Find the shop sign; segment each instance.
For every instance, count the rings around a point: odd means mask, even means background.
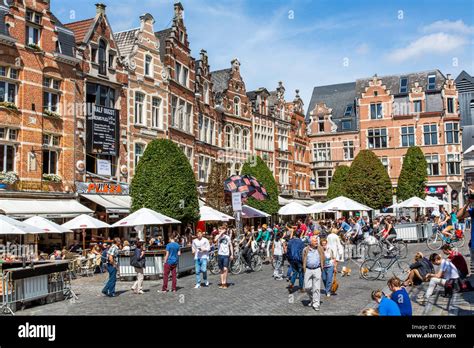
[[[444,194],[445,192],[445,187],[439,186],[429,186],[425,187],[425,193],[430,194]]]
[[[100,175],[111,176],[111,160],[97,159],[97,174]]]
[[[101,194],[122,195],[129,195],[129,185],[120,184],[114,183],[92,183],[80,182],[76,184],[76,189],[77,193],[82,194]]]
[[[117,156],[119,147],[118,141],[119,127],[119,110],[102,106],[95,106],[87,113],[87,149],[88,153]]]

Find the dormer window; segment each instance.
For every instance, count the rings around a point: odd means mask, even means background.
[[[408,78],[406,77],[401,77],[400,80],[400,93],[403,94],[408,92]]]
[[[56,45],[55,52],[61,54],[62,54],[62,47],[60,41],[58,41],[60,40],[56,41]]]
[[[435,87],[436,77],[433,73],[433,75],[428,75],[428,83],[427,90],[435,90]]]
[[[26,12],[26,22],[27,20],[26,29],[26,44],[29,46],[40,46],[41,30],[42,15],[34,11],[28,10]]]
[[[350,116],[351,116],[353,108],[353,105],[352,104],[348,104],[346,107],[344,114],[345,117]]]
[[[34,11],[28,10],[26,12],[26,20],[33,23],[40,25],[41,23],[42,15],[39,13]]]

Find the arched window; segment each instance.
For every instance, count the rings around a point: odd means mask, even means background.
[[[249,134],[249,130],[248,129],[244,129],[242,135],[243,133],[243,149],[244,151],[248,151],[250,148],[249,140],[250,140]]]
[[[234,172],[236,175],[240,175],[241,167],[242,169],[242,164],[237,162],[234,165]]]
[[[230,148],[233,146],[233,131],[232,126],[228,125],[225,128],[225,147]]]
[[[234,113],[236,116],[240,116],[240,99],[239,97],[235,97],[234,100]]]
[[[102,38],[99,42],[98,60],[99,66],[99,74],[104,75],[106,75],[107,65],[107,43]]]
[[[236,149],[240,149],[242,148],[242,144],[241,137],[242,137],[241,130],[239,127],[236,127],[234,130],[234,148]]]

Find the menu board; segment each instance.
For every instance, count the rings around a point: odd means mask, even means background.
[[[118,155],[119,141],[119,111],[116,109],[100,106],[95,106],[88,112],[87,119],[87,151],[90,153],[116,156]]]

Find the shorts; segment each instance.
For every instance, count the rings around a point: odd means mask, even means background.
[[[218,266],[221,271],[225,269],[223,268],[229,268],[229,262],[230,258],[229,256],[219,255],[218,256]]]

